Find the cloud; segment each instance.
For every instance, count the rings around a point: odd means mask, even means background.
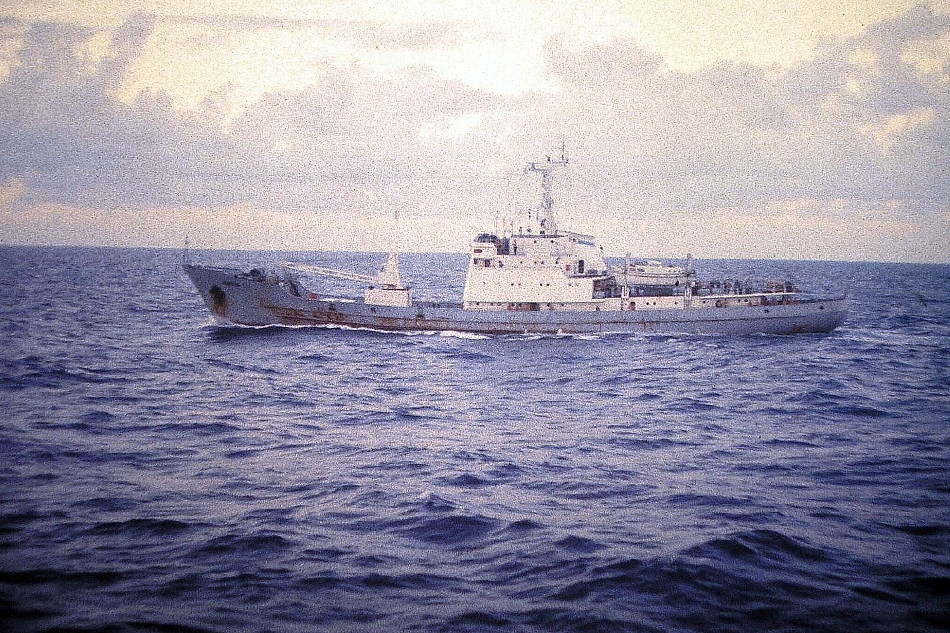
[[[894,18],[871,25],[860,34],[850,39],[851,44],[867,44],[876,48],[885,48],[892,51],[898,51],[908,44],[923,39],[944,35],[950,27],[950,15],[937,14],[931,7],[924,4],[919,4]]]
[[[199,124],[194,118],[174,110],[168,98],[160,92],[142,92],[132,105],[117,101],[114,92],[147,39],[153,24],[150,19],[136,17],[123,24],[114,34],[107,51],[96,64],[82,57],[83,48],[97,32],[86,28],[57,24],[34,24],[26,33],[11,74],[0,86],[0,180],[17,176],[25,182],[30,194],[37,201],[111,206],[166,202],[173,203],[213,195],[214,189],[200,192],[190,180],[211,172],[231,173],[238,157],[228,141],[212,128]]]
[[[920,7],[859,36],[837,42],[812,59],[785,70],[725,62],[693,72],[664,71],[658,60],[628,42],[575,51],[556,43],[548,49],[549,64],[563,86],[549,119],[571,121],[567,136],[581,139],[581,149],[598,163],[619,166],[622,187],[636,187],[648,204],[679,202],[688,207],[754,205],[771,198],[944,199],[950,196],[945,170],[949,160],[947,74],[926,76],[900,56],[910,47],[950,31],[950,19]],[[871,51],[863,63],[851,61],[857,51]],[[582,112],[584,116],[571,118],[571,112]]]
[[[325,64],[318,84],[301,90],[266,94],[232,121],[227,131],[196,113],[177,111],[166,94],[157,90],[143,90],[130,104],[119,100],[116,91],[151,36],[157,22],[150,16],[133,16],[112,33],[106,52],[94,64],[83,58],[83,49],[98,33],[93,29],[57,24],[35,24],[25,33],[14,71],[0,86],[0,178],[21,177],[34,201],[112,207],[163,204],[193,204],[224,205],[245,202],[268,207],[324,209],[341,203],[340,196],[355,187],[344,185],[323,200],[313,197],[329,181],[357,180],[359,191],[399,175],[438,170],[461,155],[453,141],[469,128],[463,121],[483,121],[481,113],[497,111],[501,103],[496,96],[443,78],[427,67],[409,67],[389,76],[356,64],[341,68]],[[205,112],[216,107],[213,95],[208,98]],[[358,196],[348,206],[362,202]]]
[[[455,218],[535,202],[500,191],[513,182],[506,169],[551,151],[563,135],[575,160],[575,186],[563,193],[574,205],[572,221],[590,213],[631,233],[630,217],[653,221],[660,214],[692,227],[682,216],[711,217],[724,208],[744,222],[759,216],[778,226],[773,209],[784,201],[806,201],[837,216],[897,202],[926,216],[950,204],[950,95],[950,63],[925,72],[908,55],[949,35],[950,19],[921,5],[852,37],[826,42],[812,58],[788,68],[724,62],[691,71],[669,70],[661,57],[628,40],[583,45],[553,38],[543,52],[550,88],[511,96],[474,88],[419,61],[381,68],[352,57],[343,62],[330,56],[313,60],[310,86],[267,92],[223,125],[217,113],[227,110],[233,85],[222,88],[195,111],[176,109],[167,93],[147,88],[130,101],[119,96],[159,25],[175,21],[136,14],[112,32],[54,23],[12,24],[2,31],[18,41],[11,73],[0,84],[0,182],[17,182],[22,204],[71,205],[95,209],[249,208],[354,218],[393,213]],[[349,31],[341,23],[295,19],[198,17],[179,20],[193,28],[205,20],[236,38],[264,30],[335,28],[331,37],[350,37],[360,45],[425,49],[454,46],[460,38],[457,24],[362,27]],[[88,53],[97,37],[106,48],[98,57]],[[903,223],[875,229],[880,236]]]
[[[229,14],[195,14],[197,15],[161,16],[161,23],[183,26],[202,32],[209,38],[214,37],[231,40],[255,33],[272,32],[290,33],[299,32],[315,34],[322,39],[349,41],[367,48],[398,50],[424,50],[445,48],[457,45],[463,38],[463,27],[456,23],[442,22],[399,23],[393,24],[368,20],[344,19],[295,18],[274,16]]]
[[[128,19],[113,33],[109,52],[99,63],[98,75],[108,88],[116,88],[124,78],[130,64],[137,59],[154,30],[156,21],[154,16],[137,14]]]
[[[12,212],[15,205],[22,196],[25,191],[25,186],[21,179],[16,178],[12,178],[5,182],[0,182],[0,210],[7,210]]]

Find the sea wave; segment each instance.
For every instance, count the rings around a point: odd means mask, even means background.
[[[160,250],[1,249],[0,283],[17,299],[0,305],[5,345],[0,353],[0,475],[0,618],[10,631],[421,631],[911,631],[945,631],[950,552],[949,344],[950,268],[791,261],[800,282],[852,286],[852,309],[844,326],[826,335],[729,337],[632,334],[475,336],[443,332],[396,334],[335,327],[222,327],[211,323],[173,255]],[[420,275],[439,262],[433,278],[461,280],[466,259],[406,257]],[[712,276],[737,278],[747,263],[705,262]],[[897,289],[912,287],[925,301],[907,300]],[[236,259],[283,258],[285,254],[238,254]],[[418,287],[421,297],[461,290]],[[339,254],[358,263],[370,255]]]

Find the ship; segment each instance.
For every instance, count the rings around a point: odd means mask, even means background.
[[[469,244],[467,273],[460,302],[417,301],[400,273],[398,250],[390,253],[376,276],[298,262],[246,269],[186,262],[183,267],[218,325],[247,326],[331,326],[388,331],[441,331],[486,334],[575,334],[640,332],[733,335],[817,333],[832,331],[844,321],[848,309],[846,296],[820,297],[801,291],[793,283],[771,280],[756,290],[736,281],[699,281],[691,255],[684,266],[668,265],[656,260],[632,261],[628,255],[622,265],[609,266],[594,236],[558,227],[553,194],[555,175],[569,164],[562,150],[561,157],[528,163],[524,172],[540,178],[540,204],[513,214],[505,229],[481,233]],[[312,281],[320,276],[347,280],[364,285],[362,296],[325,295]]]

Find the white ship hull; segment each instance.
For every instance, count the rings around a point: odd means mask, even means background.
[[[480,310],[464,309],[460,303],[415,302],[408,306],[372,305],[361,299],[318,297],[303,293],[297,295],[273,278],[254,276],[237,269],[186,264],[185,270],[214,316],[222,323],[251,326],[284,325],[333,325],[382,330],[425,331],[452,331],[497,334],[526,333],[567,333],[644,332],[743,335],[760,333],[781,334],[831,331],[844,321],[848,305],[844,298],[810,299],[767,305],[732,305],[726,300],[721,307],[686,307],[655,309],[611,310]]]

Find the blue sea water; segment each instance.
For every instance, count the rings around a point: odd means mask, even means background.
[[[14,631],[282,632],[287,631],[645,631],[941,631],[950,624],[950,266],[860,263],[708,261],[697,264],[712,277],[780,277],[814,289],[849,289],[853,308],[844,326],[826,335],[729,337],[648,335],[479,337],[444,334],[394,334],[319,328],[216,328],[180,268],[180,253],[156,249],[0,248],[0,629]],[[458,255],[408,255],[403,259],[417,296],[448,300],[459,293],[466,261]],[[371,273],[383,258],[371,254],[216,253],[213,257],[248,263],[292,257]]]

